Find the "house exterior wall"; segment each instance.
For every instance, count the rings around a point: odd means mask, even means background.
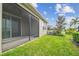
[[[37,16],[37,19],[34,18],[34,19],[33,18],[31,19],[31,35],[34,35],[34,36],[39,36],[39,37],[43,35],[47,34],[47,23],[45,22],[40,17]],[[26,18],[24,18],[21,20],[21,36],[26,36],[27,35],[28,36],[29,35],[29,21],[26,20],[29,20],[29,15],[28,18],[27,17]],[[0,50],[2,52],[2,4],[0,4]],[[36,16],[33,15],[35,18]],[[32,15],[31,13],[29,12]],[[25,14],[23,16],[25,15]],[[34,20],[34,21],[33,21]]]
[[[39,36],[41,36],[47,34],[47,23],[46,23],[40,19],[39,20]]]
[[[0,52],[2,52],[2,4],[0,2]]]

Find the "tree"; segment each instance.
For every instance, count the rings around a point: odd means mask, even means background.
[[[65,29],[65,26],[63,25],[66,25],[65,21],[65,17],[63,16],[58,16],[58,18],[56,22],[56,28],[55,29],[57,34],[62,34],[60,33],[64,30],[62,29]]]
[[[70,23],[70,27],[73,26],[74,26],[75,29],[76,27],[76,25],[79,24],[79,21],[77,16],[74,20],[73,18]]]

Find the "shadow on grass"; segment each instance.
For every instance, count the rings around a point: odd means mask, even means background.
[[[64,37],[66,35],[60,34],[47,34],[53,36],[57,36]]]

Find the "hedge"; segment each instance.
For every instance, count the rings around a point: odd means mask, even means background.
[[[73,37],[74,41],[79,42],[79,32],[75,32],[74,34],[73,32]]]

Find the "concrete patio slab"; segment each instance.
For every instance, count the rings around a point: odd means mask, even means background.
[[[2,47],[2,51],[5,51],[9,49],[14,48],[24,43],[29,41],[29,37],[18,37],[19,39],[18,40],[10,41],[9,41],[5,43],[3,43]],[[31,37],[31,41],[32,40],[36,37]],[[16,37],[15,39],[17,39]]]

